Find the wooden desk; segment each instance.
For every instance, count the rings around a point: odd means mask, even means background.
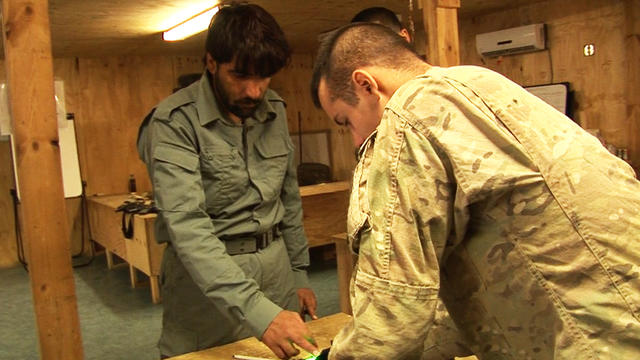
[[[116,195],[94,196],[88,198],[88,209],[92,238],[96,242],[105,248],[105,254],[107,261],[107,266],[110,270],[114,264],[112,254],[115,254],[126,262],[129,266],[130,279],[132,287],[138,285],[136,269],[149,276],[152,302],[157,304],[161,300],[158,280],[163,252],[166,244],[158,244],[155,240],[153,226],[156,214],[133,215],[133,223],[134,233],[132,239],[126,239],[122,233],[121,227],[122,213],[114,210],[130,197],[129,193]]]
[[[300,187],[300,193],[302,202],[303,214],[303,222],[306,235],[308,239],[309,247],[325,245],[335,243],[331,235],[345,232],[350,188],[350,183],[345,181],[340,182],[336,182],[304,186]]]
[[[133,239],[124,239],[121,228],[122,213],[114,210],[130,197],[129,194],[93,196],[88,198],[88,206],[89,218],[93,240],[105,248],[108,269],[112,268],[114,264],[112,254],[115,254],[129,264],[132,288],[138,285],[136,269],[149,276],[153,304],[161,301],[158,281],[165,244],[159,245],[155,240],[154,229],[155,214],[134,215],[133,222],[134,234]],[[310,247],[320,246],[335,243],[337,259],[341,309],[349,314],[351,310],[342,304],[348,304],[348,281],[351,271],[348,264],[351,256],[347,248],[335,242],[331,235],[337,233],[344,233],[346,229],[346,220],[350,186],[349,182],[335,182],[323,184],[300,187],[303,211],[303,223]],[[348,269],[348,275],[340,275],[346,273]],[[346,288],[344,282],[346,278]]]
[[[268,347],[254,337],[251,337],[232,343],[208,349],[177,356],[167,360],[230,360],[234,354],[266,358],[271,359],[278,359]],[[343,313],[339,313],[308,322],[306,323],[312,333],[320,349],[324,349],[330,346],[332,340],[337,334],[347,323],[351,317]],[[478,360],[474,355],[467,357],[456,357],[457,360]],[[297,359],[302,359],[302,353]]]
[[[300,187],[303,211],[303,221],[306,235],[308,239],[309,247],[331,244],[335,245],[337,267],[340,310],[347,314],[351,314],[349,295],[349,285],[354,263],[351,253],[346,244],[346,224],[350,190],[351,186],[349,182],[344,181],[314,185]]]
[[[200,351],[190,353],[170,358],[170,360],[230,360],[234,354],[246,355],[274,359],[278,359],[268,347],[254,337],[251,337],[232,343]],[[329,347],[332,339],[345,325],[349,320],[351,316],[341,313],[339,313],[308,322],[307,325],[312,333],[320,349]]]
[[[348,246],[346,232],[336,234],[331,236],[336,248],[337,269],[339,292],[339,301],[341,312],[348,314],[352,314],[352,309],[350,303],[349,290],[350,282],[354,268],[357,259],[356,255],[352,254]]]

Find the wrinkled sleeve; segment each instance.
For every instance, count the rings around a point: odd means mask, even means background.
[[[147,157],[148,166],[153,183],[156,205],[169,233],[170,241],[188,272],[206,296],[220,309],[232,314],[241,322],[250,328],[256,337],[260,337],[268,325],[281,309],[265,297],[253,280],[246,277],[244,273],[226,253],[224,245],[215,235],[215,229],[205,209],[205,195],[201,178],[199,156],[194,132],[185,116],[177,111],[172,114],[172,121],[154,119],[148,126],[148,139],[154,139],[150,142]]]
[[[306,269],[309,265],[308,242],[303,227],[303,217],[301,200],[294,161],[294,153],[290,152],[288,158],[288,164],[281,194],[281,200],[284,206],[285,212],[280,226],[291,263],[296,288],[310,288]],[[289,136],[286,127],[286,114],[282,106],[278,112],[278,117],[283,120],[285,127],[284,136]],[[287,139],[287,143],[290,143],[290,139]]]
[[[360,251],[356,272],[351,285],[352,322],[337,335],[331,348],[330,359],[421,359],[427,333],[438,333],[436,316],[442,303],[438,299],[440,284],[439,263],[453,227],[461,224],[454,224],[454,211],[456,200],[456,187],[451,176],[450,164],[432,139],[410,126],[406,121],[391,110],[386,110],[381,123],[367,179],[367,195],[370,209],[366,215],[367,219],[360,229],[355,229],[360,240]],[[456,219],[463,223],[467,220],[463,214]]]

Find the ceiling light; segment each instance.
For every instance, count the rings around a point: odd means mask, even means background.
[[[163,40],[168,41],[176,41],[181,40],[201,32],[207,29],[213,16],[219,9],[219,5],[206,10],[193,16],[186,20],[163,32]]]

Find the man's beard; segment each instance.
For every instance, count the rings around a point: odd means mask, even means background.
[[[259,105],[262,101],[262,98],[257,99],[246,97],[236,100],[231,103],[228,95],[217,73],[213,75],[213,82],[214,92],[216,93],[221,104],[226,110],[242,119],[250,117],[254,114]]]

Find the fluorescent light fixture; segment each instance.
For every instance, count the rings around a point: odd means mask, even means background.
[[[201,32],[207,29],[213,16],[219,11],[219,4],[214,7],[206,10],[193,16],[186,20],[163,32],[163,40],[168,41],[176,41],[181,40]]]

